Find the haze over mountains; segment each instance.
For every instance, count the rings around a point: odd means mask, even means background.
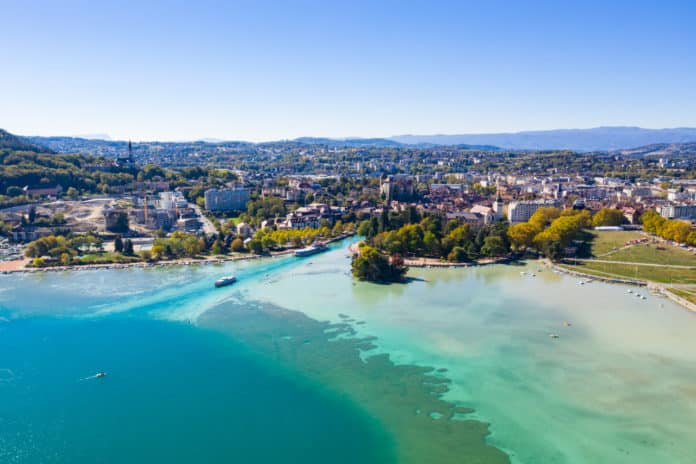
[[[405,135],[381,138],[342,138],[302,137],[291,141],[297,143],[326,145],[332,147],[355,147],[366,146],[389,147],[430,146],[449,145],[485,151],[501,149],[512,150],[552,150],[565,149],[580,152],[626,150],[650,146],[688,144],[696,143],[696,128],[647,129],[636,127],[598,127],[589,129],[566,129],[509,133],[433,135]],[[103,140],[80,137],[23,137],[23,141],[42,145],[54,150],[63,152],[69,150],[83,152],[85,147],[93,147],[97,145],[119,145],[125,141],[110,140],[107,135]],[[232,144],[255,145],[248,142],[205,139],[193,142],[160,142],[168,144],[186,143],[209,144]],[[159,142],[147,142],[154,144]]]
[[[405,144],[457,145],[461,144],[482,145],[493,145],[504,149],[537,150],[566,149],[580,152],[619,150],[655,144],[668,144],[696,142],[696,128],[645,129],[638,127],[600,127],[588,129],[567,129],[536,131],[528,131],[513,133],[440,135],[404,135],[392,137],[389,139]]]

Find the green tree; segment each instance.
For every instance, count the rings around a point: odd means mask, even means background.
[[[119,253],[123,252],[124,248],[123,240],[122,240],[121,236],[117,236],[114,241],[114,250]]]
[[[407,269],[403,264],[403,260],[396,256],[389,258],[370,246],[363,246],[360,250],[360,254],[353,258],[352,267],[352,272],[355,277],[361,280],[365,280],[375,282],[393,282],[402,280]]]
[[[452,250],[447,257],[448,261],[453,262],[462,262],[469,261],[469,255],[466,249],[462,247],[455,246]]]
[[[263,245],[261,241],[257,239],[253,239],[248,242],[248,246],[250,250],[254,253],[259,255],[263,253]]]
[[[617,209],[611,208],[601,208],[592,218],[592,226],[596,227],[601,226],[618,226],[626,222],[625,218],[622,211]]]
[[[500,236],[490,235],[485,238],[484,243],[480,250],[481,254],[491,257],[496,257],[503,256],[507,254],[508,250],[503,239]]]
[[[213,243],[210,250],[212,255],[221,255],[223,252],[223,247],[221,241],[217,238]]]
[[[63,266],[67,266],[71,264],[72,258],[70,253],[62,253],[60,256],[60,262]]]
[[[654,210],[649,210],[642,214],[641,221],[643,226],[643,230],[649,233],[658,234],[659,230],[666,221],[666,219],[661,216]]]
[[[123,252],[125,255],[130,256],[134,255],[134,249],[132,241],[130,239],[126,239],[123,244]]]
[[[241,252],[245,251],[244,244],[241,238],[237,238],[232,241],[230,247],[233,252]]]
[[[517,250],[525,249],[533,245],[534,241],[534,237],[541,231],[534,225],[524,221],[523,223],[515,224],[509,227],[507,233],[513,248]]]

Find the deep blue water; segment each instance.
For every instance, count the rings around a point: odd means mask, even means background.
[[[287,372],[259,362],[252,353],[230,339],[187,324],[118,315],[91,319],[32,317],[0,323],[0,463],[51,463],[240,462],[371,463],[391,460],[372,420],[351,404]],[[82,380],[100,371],[109,373],[105,378]]]

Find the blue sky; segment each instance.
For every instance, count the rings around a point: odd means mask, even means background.
[[[0,90],[0,127],[24,135],[67,135],[105,133],[119,139],[148,140],[234,139],[259,141],[308,136],[386,136],[399,134],[468,133],[626,125],[658,128],[696,125],[696,2],[690,1],[349,1],[142,2],[18,1],[0,0]]]

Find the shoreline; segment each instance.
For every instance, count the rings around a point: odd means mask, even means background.
[[[651,282],[647,281],[630,279],[624,279],[616,277],[607,277],[586,273],[579,271],[572,270],[559,266],[547,259],[541,259],[543,265],[558,272],[566,274],[609,283],[631,285],[645,287],[650,287]]]
[[[668,299],[691,312],[696,313],[696,305],[684,298],[674,293],[665,285],[660,283],[649,281],[626,279],[606,277],[598,276],[568,269],[557,265],[544,258],[543,265],[560,273],[580,277],[612,284],[616,284],[631,285],[640,287],[644,287],[656,294]]]
[[[141,261],[129,263],[113,263],[58,266],[51,266],[35,268],[25,266],[31,260],[27,259],[20,260],[25,267],[4,269],[0,271],[0,274],[7,274],[26,273],[30,274],[44,272],[85,271],[89,270],[110,269],[142,268],[168,266],[185,266],[198,264],[202,265],[219,264],[230,262],[253,260],[258,259],[286,256],[293,253],[297,248],[292,248],[263,255],[248,254],[237,256],[228,256],[222,255],[214,257],[196,258],[183,258],[174,260],[158,261]],[[326,240],[325,243],[332,243],[352,237],[354,233],[345,234]],[[5,263],[15,263],[20,261],[8,261]]]
[[[404,258],[404,265],[409,267],[422,268],[434,267],[443,268],[464,268],[511,262],[516,260],[516,258],[509,256],[494,258],[485,258],[473,261],[465,262],[451,262],[443,261],[437,258],[429,258],[425,257],[415,258]],[[353,255],[359,255],[359,242],[355,242],[348,247],[348,251]]]

